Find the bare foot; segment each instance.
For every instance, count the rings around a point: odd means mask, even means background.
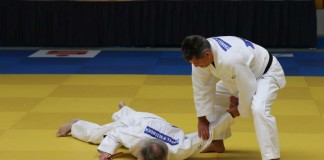
[[[215,152],[220,153],[224,153],[225,151],[225,147],[223,141],[224,140],[213,140],[211,144],[204,150],[201,152],[204,153]]]
[[[72,125],[78,121],[80,120],[78,119],[75,119],[71,120],[71,121],[64,124],[63,124],[57,132],[56,136],[59,137],[64,137],[68,135],[71,131]]]
[[[127,105],[122,101],[120,101],[119,104],[119,109],[123,108],[123,107]]]

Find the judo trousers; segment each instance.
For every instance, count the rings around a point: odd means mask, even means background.
[[[280,89],[276,79],[266,74],[257,80],[257,91],[253,97],[252,104],[251,108],[253,117],[254,125],[261,154],[263,160],[266,160],[280,158],[280,150],[278,133],[276,121],[275,117],[270,113],[273,103],[277,96],[278,90]],[[230,94],[222,82],[223,81],[219,81],[216,85],[216,96],[215,100],[214,113],[207,117],[209,121],[213,121],[218,122],[220,116],[221,118],[223,114],[227,114],[226,110],[230,104],[229,99],[230,96],[238,96]],[[231,131],[230,127],[213,138],[216,140],[225,139],[231,136]]]

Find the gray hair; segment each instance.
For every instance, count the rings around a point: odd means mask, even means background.
[[[168,148],[166,144],[162,141],[157,139],[145,139],[143,142],[142,146],[140,150],[140,153],[143,159],[144,160],[167,160],[168,156]]]
[[[199,58],[204,58],[204,54],[203,53],[208,50],[211,49],[211,46],[207,39],[199,35],[192,35],[188,36],[183,40],[181,48],[182,49],[183,57],[185,60],[189,61],[193,59],[194,58],[201,59]]]

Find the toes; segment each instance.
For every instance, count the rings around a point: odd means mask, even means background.
[[[121,108],[125,106],[126,106],[124,102],[122,101],[120,101],[119,104],[119,108]]]

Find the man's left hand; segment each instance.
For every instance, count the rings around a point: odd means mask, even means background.
[[[229,112],[232,116],[234,118],[238,117],[240,114],[238,110],[239,99],[233,96],[231,96],[230,99],[230,105],[228,110],[227,108],[227,112]]]
[[[230,99],[230,104],[233,106],[238,106],[239,102],[239,99],[234,96],[231,96]]]

